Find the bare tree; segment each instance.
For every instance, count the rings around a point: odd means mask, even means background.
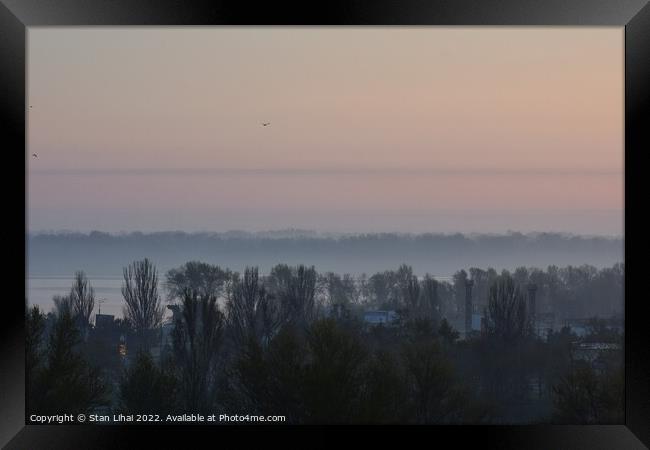
[[[532,330],[527,311],[525,299],[521,291],[509,274],[503,273],[490,287],[488,300],[487,317],[487,331],[489,335],[496,336],[504,340],[511,342],[530,335]]]
[[[141,261],[136,261],[124,269],[123,273],[124,277],[124,283],[122,287],[122,294],[125,300],[126,304],[124,308],[124,316],[138,336],[145,337],[148,331],[156,328],[161,324],[164,313],[164,309],[161,303],[161,299],[158,292],[158,278],[156,268],[147,258]]]
[[[396,308],[398,303],[393,294],[393,289],[395,274],[391,271],[386,271],[382,272],[379,272],[371,276],[368,280],[368,290],[370,299],[373,306],[380,308]]]
[[[72,304],[70,296],[65,296],[55,295],[53,298],[54,308],[54,312],[53,310],[55,316],[59,317],[66,314],[72,316]]]
[[[329,272],[319,277],[319,281],[323,286],[326,295],[326,299],[330,306],[337,305],[348,305],[351,303],[358,303],[360,296],[360,290],[357,288],[355,280],[353,276],[349,274],[345,274],[341,276],[333,272]]]
[[[420,310],[420,286],[419,281],[415,275],[411,275],[406,281],[405,285],[404,294],[405,303],[408,310],[408,315],[412,318],[418,317]]]
[[[411,304],[414,286],[413,285],[413,278],[414,276],[412,267],[406,264],[401,264],[394,275],[395,279],[394,290],[396,291],[393,296],[394,308],[411,308]],[[418,294],[419,296],[419,289]]]
[[[438,294],[438,282],[427,273],[422,283],[423,308],[425,313],[425,316],[437,322],[440,316],[440,308]]]
[[[234,281],[231,294],[226,302],[227,320],[235,340],[241,349],[246,342],[252,339],[258,344],[265,346],[276,333],[281,323],[278,306],[273,297],[266,289],[259,277],[259,271],[257,267],[251,268],[246,267],[243,277]]]
[[[181,298],[185,290],[189,289],[197,291],[198,295],[213,295],[217,297],[221,295],[225,283],[230,276],[229,270],[224,270],[219,266],[196,261],[191,261],[186,263],[181,267],[169,270],[166,275],[165,286],[168,293],[168,300],[171,301]]]
[[[452,305],[452,311],[456,313],[464,313],[465,311],[466,283],[469,279],[468,275],[466,271],[462,269],[453,274],[453,295],[454,301]]]
[[[69,296],[73,316],[78,325],[82,335],[82,339],[85,339],[89,327],[90,319],[95,303],[94,289],[90,285],[88,279],[83,271],[76,271],[75,278]]]
[[[290,275],[286,279],[279,293],[282,311],[283,321],[292,325],[301,326],[305,326],[314,320],[316,314],[315,301],[317,274],[314,266],[308,267],[300,265],[295,268],[291,268]]]

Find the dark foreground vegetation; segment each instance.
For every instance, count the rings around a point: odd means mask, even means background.
[[[400,423],[425,424],[492,423],[623,423],[623,357],[622,320],[624,267],[620,264],[599,271],[591,266],[503,271],[473,269],[457,272],[451,282],[441,282],[428,275],[417,277],[409,266],[361,277],[317,272],[314,267],[277,265],[264,277],[253,267],[240,273],[196,261],[168,271],[160,284],[155,266],[147,259],[130,264],[123,272],[124,318],[92,314],[95,307],[94,291],[84,273],[78,272],[69,296],[54,298],[54,309],[46,314],[34,306],[27,311],[27,350],[28,414],[157,414],[161,416],[187,414],[283,415],[288,423]]]

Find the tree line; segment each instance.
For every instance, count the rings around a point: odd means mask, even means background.
[[[614,347],[598,358],[598,366],[576,357],[574,344],[584,342],[622,343],[622,336],[608,327],[602,319],[593,318],[586,337],[579,338],[566,327],[543,338],[535,333],[525,289],[533,281],[538,287],[542,307],[555,308],[559,302],[595,297],[597,291],[614,292],[623,283],[623,264],[597,271],[588,266],[507,271],[473,269],[457,272],[449,283],[430,276],[417,277],[408,265],[366,277],[317,272],[313,266],[278,264],[265,276],[254,266],[238,272],[194,260],[167,272],[161,283],[155,265],[147,259],[129,264],[123,271],[124,316],[113,325],[128,337],[128,364],[124,364],[111,344],[103,346],[90,317],[94,308],[94,292],[84,272],[77,272],[70,295],[54,298],[54,310],[46,315],[35,306],[27,311],[27,353],[28,411],[44,414],[52,411],[87,412],[102,406],[118,412],[163,414],[177,412],[214,413],[220,411],[285,415],[289,423],[515,423],[519,422],[614,423],[622,420],[622,352]],[[485,312],[483,331],[462,338],[452,323],[463,312],[466,280],[473,279],[476,303]],[[370,308],[396,310],[395,324],[368,327],[362,313]],[[174,308],[169,339],[159,339],[167,303]]]

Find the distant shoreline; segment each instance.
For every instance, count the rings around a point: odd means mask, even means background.
[[[557,233],[461,234],[420,234],[374,233],[331,236],[303,230],[283,230],[261,233],[238,232],[216,233],[193,233],[175,232],[112,234],[102,232],[41,234],[27,235],[27,276],[50,277],[54,279],[83,269],[88,275],[120,279],[123,268],[133,261],[147,257],[155,264],[161,274],[192,260],[218,265],[239,271],[248,266],[257,266],[262,274],[278,263],[314,265],[319,272],[367,274],[394,269],[403,264],[412,265],[415,274],[450,274],[464,268],[477,267],[513,270],[519,266],[545,268],[550,265],[561,266],[589,264],[601,269],[624,261],[624,239],[611,237],[591,237]]]
[[[181,237],[206,237],[228,239],[286,239],[290,238],[301,239],[317,239],[382,238],[403,238],[407,239],[428,238],[439,238],[462,237],[468,239],[511,237],[523,237],[531,239],[536,239],[546,237],[559,237],[567,239],[577,238],[586,239],[624,240],[624,235],[596,234],[555,231],[532,231],[528,232],[508,231],[500,233],[462,232],[403,232],[395,231],[373,232],[333,232],[297,229],[280,230],[255,231],[241,230],[215,231],[181,231],[177,230],[157,231],[123,231],[111,232],[98,230],[84,231],[62,230],[46,230],[28,231],[26,237],[106,237],[121,238],[144,237],[166,237],[170,236]]]

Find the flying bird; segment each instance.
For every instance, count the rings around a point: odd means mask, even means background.
[[[37,158],[38,158],[38,156],[35,152],[34,154],[33,152],[32,157]]]
[[[266,126],[270,125],[270,122],[266,123],[262,123],[262,126],[266,127]]]

